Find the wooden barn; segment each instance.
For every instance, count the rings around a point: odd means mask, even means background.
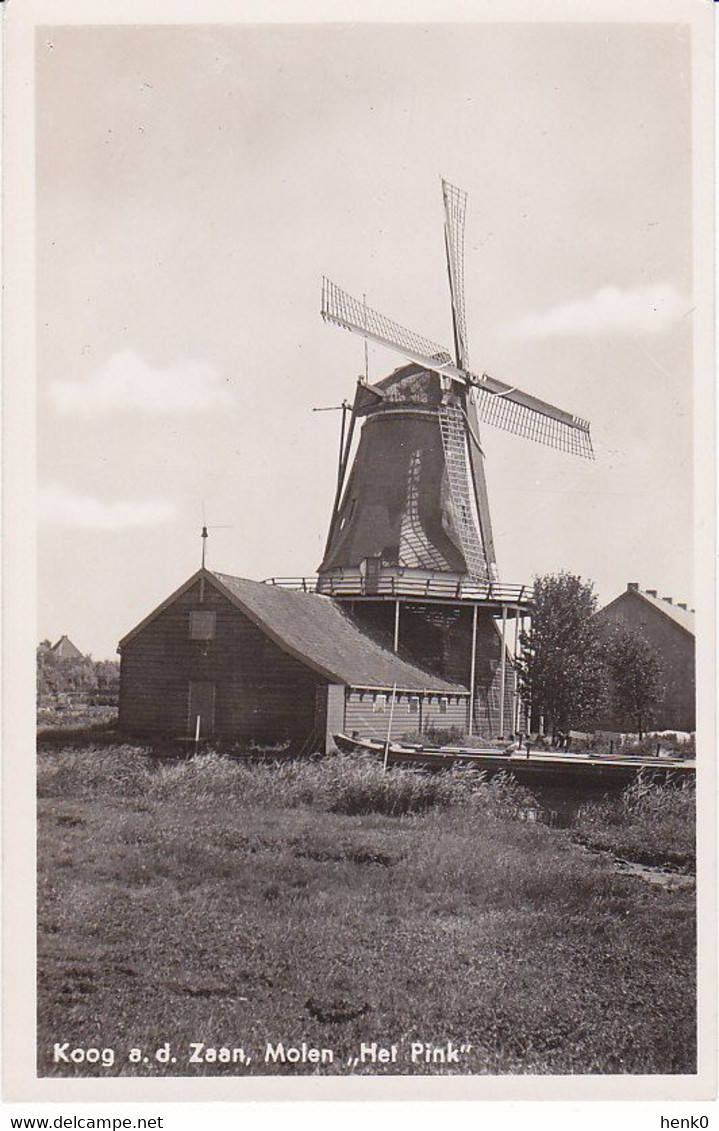
[[[299,750],[331,749],[333,733],[343,732],[383,738],[387,736],[392,692],[396,685],[392,738],[432,727],[467,729],[469,691],[464,685],[434,676],[381,646],[366,633],[336,601],[316,593],[305,593],[201,569],[120,641],[121,671],[119,713],[120,728],[131,734],[192,738],[199,723],[200,737],[261,744],[288,742]]]
[[[695,686],[695,614],[685,603],[675,603],[671,597],[659,597],[656,590],[640,590],[638,583],[628,583],[626,591],[595,614],[597,619],[608,631],[614,628],[627,628],[639,631],[654,648],[663,668],[664,694],[653,715],[653,726],[662,730],[694,731],[696,723]],[[601,726],[615,730],[632,729],[631,720],[616,718],[601,719]]]

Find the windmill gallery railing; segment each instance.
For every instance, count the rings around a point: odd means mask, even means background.
[[[422,578],[398,575],[389,575],[371,579],[357,575],[319,577],[315,576],[292,578],[266,578],[264,584],[310,593],[320,593],[327,596],[354,598],[394,598],[403,597],[428,600],[442,600],[475,602],[498,606],[531,607],[532,586],[503,584],[498,582],[477,582],[466,579],[455,579],[440,577]]]

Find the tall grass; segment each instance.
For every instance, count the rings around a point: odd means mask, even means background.
[[[618,795],[587,803],[579,808],[575,821],[575,828],[584,841],[594,847],[603,848],[641,863],[670,863],[690,868],[695,861],[696,812],[696,795],[694,782],[660,784],[641,776]]]
[[[450,769],[432,774],[407,767],[394,767],[385,772],[380,763],[342,754],[320,761],[297,761],[266,765],[235,762],[211,753],[183,763],[160,767],[152,776],[149,787],[152,797],[171,799],[191,798],[200,803],[214,803],[224,800],[247,805],[260,804],[289,807],[307,806],[345,815],[381,814],[394,817],[459,806],[482,805],[514,812],[530,795],[505,776],[488,781],[482,772]]]
[[[190,1040],[219,1045],[239,1036],[253,1054],[253,1072],[311,1071],[313,1067],[264,1065],[260,1057],[267,1041],[333,1047],[338,1055],[332,1071],[344,1073],[360,1042],[467,1041],[474,1051],[460,1066],[365,1065],[363,1072],[694,1072],[694,973],[693,896],[688,891],[662,892],[616,873],[605,858],[577,850],[570,832],[513,819],[531,797],[509,778],[462,770],[423,774],[348,757],[270,765],[235,762],[213,754],[174,764],[157,764],[142,747],[116,746],[39,754],[39,1074],[97,1075],[101,1069],[53,1065],[51,1053],[59,1034],[74,1044],[156,1048],[169,1040],[179,1060],[162,1071],[176,1076],[236,1074],[233,1066],[186,1064]],[[629,822],[679,803],[635,791],[620,803]],[[111,1074],[156,1075],[157,1064],[133,1065],[120,1057]],[[585,820],[598,834],[609,810],[597,810]]]
[[[476,807],[512,815],[531,802],[531,795],[505,774],[489,779],[480,771],[455,768],[433,773],[397,766],[385,772],[379,763],[343,754],[319,761],[296,761],[271,764],[235,761],[211,752],[182,762],[158,764],[149,757],[145,748],[126,745],[40,752],[38,768],[38,790],[42,797],[146,796],[154,800],[191,801],[197,805],[217,804],[248,805],[258,804],[294,808],[303,805],[345,815],[379,814],[395,816],[424,813],[434,808]]]
[[[126,796],[138,796],[148,789],[152,780],[152,773],[146,747],[114,744],[64,748],[55,752],[41,749],[38,753],[37,780],[38,796],[43,797],[65,797],[90,798]]]
[[[184,804],[210,809],[260,807],[283,809],[307,808],[351,816],[375,814],[396,817],[427,814],[433,811],[457,811],[465,822],[488,817],[512,818],[537,805],[533,795],[506,773],[488,777],[474,768],[453,768],[431,773],[406,767],[394,767],[385,772],[379,762],[343,754],[317,761],[301,760],[275,763],[236,761],[215,753],[203,754],[182,762],[162,763],[152,758],[145,747],[127,745],[95,746],[40,751],[38,761],[38,791],[41,798],[145,798],[151,802]],[[572,833],[589,846],[605,849],[639,862],[692,866],[695,852],[695,794],[693,784],[659,785],[641,777],[623,791],[579,806]]]

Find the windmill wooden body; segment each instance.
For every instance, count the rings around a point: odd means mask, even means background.
[[[345,488],[344,480],[349,454],[350,433],[320,577],[348,575],[366,560],[378,559],[380,576],[408,576],[407,571],[436,572],[478,583],[498,581],[498,577],[478,419],[508,431],[582,456],[593,457],[588,423],[517,388],[470,369],[465,309],[463,255],[466,194],[443,181],[446,250],[454,335],[454,359],[443,346],[402,327],[340,289],[326,278],[323,282],[322,315],[325,320],[402,354],[410,363],[374,385],[359,381],[352,418],[365,418],[361,441]]]
[[[478,421],[573,454],[593,459],[588,422],[517,388],[470,368],[464,294],[464,231],[467,194],[443,180],[444,230],[454,338],[453,353],[425,336],[409,331],[324,278],[321,311],[324,320],[402,355],[406,363],[375,384],[359,379],[348,428],[343,433],[336,494],[323,561],[318,569],[318,591],[347,602],[367,629],[385,636],[392,646],[445,676],[463,680],[472,692],[470,731],[479,723],[486,732],[516,730],[519,720],[515,673],[508,675],[507,622],[514,619],[516,653],[521,618],[529,614],[530,587],[499,581]],[[359,444],[349,467],[357,421],[362,421]]]

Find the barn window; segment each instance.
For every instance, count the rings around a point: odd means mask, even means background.
[[[447,714],[449,702],[448,697],[440,697],[439,704],[439,714]]]
[[[216,611],[191,611],[189,615],[189,634],[191,640],[211,640],[215,638],[216,620]]]
[[[373,713],[385,713],[387,702],[387,694],[379,694],[375,696],[373,703]]]
[[[409,707],[410,713],[415,714],[419,713],[419,696],[414,695],[410,697]]]

